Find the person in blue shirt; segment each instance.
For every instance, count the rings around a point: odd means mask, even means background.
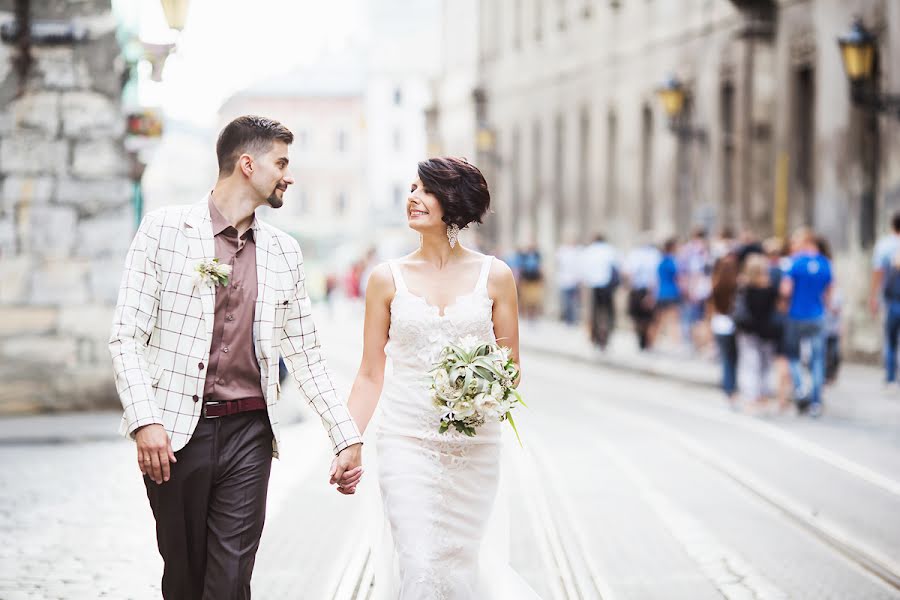
[[[900,211],[892,216],[892,234],[880,240],[874,248],[872,266],[873,270],[869,304],[873,315],[877,317],[880,305],[884,304],[884,336],[885,384],[896,383],[898,337],[900,337]]]
[[[663,256],[657,269],[658,281],[658,286],[656,302],[656,316],[658,329],[654,337],[659,337],[669,334],[671,329],[677,337],[678,318],[681,296],[678,284],[678,269],[676,261],[676,256],[678,243],[676,238],[667,239],[663,246]]]
[[[792,235],[792,255],[782,278],[782,294],[790,299],[786,327],[785,344],[795,391],[795,399],[801,411],[808,410],[811,416],[818,417],[822,412],[821,390],[824,382],[825,368],[825,313],[827,298],[832,282],[832,272],[831,265],[827,258],[820,254],[814,232],[808,228],[801,228]],[[808,391],[804,386],[800,354],[803,343],[810,343],[811,351],[809,370],[811,381]]]

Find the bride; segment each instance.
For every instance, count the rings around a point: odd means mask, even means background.
[[[511,270],[503,262],[467,249],[457,242],[459,230],[482,220],[490,205],[490,193],[481,171],[461,158],[436,158],[420,162],[406,205],[408,225],[422,236],[420,248],[406,257],[380,265],[372,272],[367,287],[362,361],[349,398],[349,410],[362,433],[368,425],[381,396],[382,400],[376,439],[380,490],[393,544],[392,569],[375,578],[378,596],[403,600],[485,600],[538,598],[507,564],[487,570],[480,551],[498,487],[501,440],[500,422],[484,424],[473,438],[454,431],[438,433],[439,416],[431,404],[426,387],[427,373],[445,345],[470,335],[487,342],[500,341],[518,362],[519,347],[516,285]],[[392,358],[393,373],[385,380],[386,357]]]

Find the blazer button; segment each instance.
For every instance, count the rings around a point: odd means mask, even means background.
[[[195,395],[192,396],[192,398],[195,403],[199,401],[199,396],[195,394]]]
[[[204,363],[202,362],[201,361],[198,365],[198,369],[201,370],[205,369],[204,368]]]

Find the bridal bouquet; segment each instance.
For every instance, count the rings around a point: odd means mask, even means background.
[[[442,350],[439,360],[430,371],[429,390],[434,404],[440,414],[439,433],[445,433],[452,427],[470,437],[476,435],[476,428],[488,422],[509,421],[518,438],[520,438],[511,411],[520,404],[525,405],[514,384],[519,374],[518,368],[510,356],[510,350],[495,343],[484,343],[471,336],[462,339],[458,344],[450,344]]]

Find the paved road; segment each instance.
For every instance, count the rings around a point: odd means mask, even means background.
[[[663,599],[745,598],[850,599],[900,598],[900,591],[890,583],[900,577],[900,435],[893,425],[842,419],[754,418],[728,412],[715,390],[627,373],[528,351],[524,356],[525,392],[531,407],[518,419],[526,448],[512,447],[506,466],[513,524],[511,563],[544,598]],[[133,469],[133,446],[103,433],[115,429],[115,414],[0,421],[0,599],[157,598],[161,562],[155,549],[152,520],[140,479]],[[366,541],[372,522],[366,497],[343,498],[324,482],[329,459],[326,438],[313,418],[287,428],[284,457],[273,468],[268,517],[254,579],[254,597],[323,600],[367,597]],[[345,390],[358,360],[357,321],[322,322],[328,354]]]

